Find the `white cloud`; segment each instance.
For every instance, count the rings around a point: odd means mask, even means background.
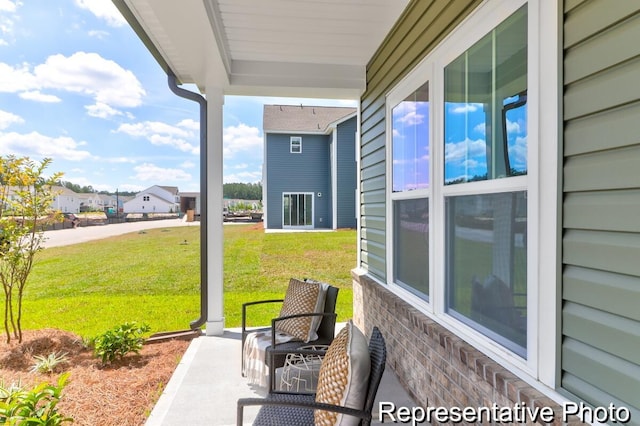
[[[424,122],[424,115],[420,114],[415,111],[411,111],[396,120],[397,121],[408,126],[415,126]]]
[[[223,149],[225,158],[230,158],[241,152],[254,154],[258,157],[262,157],[262,151],[263,139],[258,128],[245,125],[242,123],[237,126],[229,126],[223,129]]]
[[[123,192],[139,192],[149,187],[147,186],[138,185],[127,183],[118,186],[118,190],[122,193]]]
[[[394,108],[394,121],[398,122],[407,126],[415,126],[424,122],[425,115],[424,112],[428,112],[428,102],[403,102]]]
[[[449,103],[449,112],[451,113],[458,114],[475,112],[476,111],[483,107],[483,105],[479,103]]]
[[[120,27],[127,23],[113,3],[109,0],[75,0],[76,5],[81,8],[89,11],[97,17],[106,21],[108,25],[115,27]]]
[[[231,174],[225,174],[223,178],[223,183],[254,183],[262,181],[262,171],[254,171],[252,172],[243,172]]]
[[[101,162],[102,161],[110,163],[129,163],[133,164],[137,162],[136,160],[131,158],[125,157],[111,157],[109,158],[101,158]]]
[[[180,121],[177,125],[178,127],[182,127],[186,129],[199,132],[200,128],[200,126],[199,122],[192,119],[185,119]]]
[[[6,129],[13,124],[19,124],[24,123],[24,119],[17,115],[10,112],[0,110],[0,130]]]
[[[196,163],[188,160],[180,164],[180,168],[181,167],[185,169],[191,169],[196,167]]]
[[[46,94],[43,93],[38,90],[31,90],[33,91],[28,91],[20,93],[19,97],[23,99],[46,103],[55,103],[62,102],[60,98],[54,95]]]
[[[20,6],[22,3],[19,1],[4,0],[0,0],[0,11],[5,12],[15,12],[18,6]]]
[[[86,109],[89,116],[106,119],[118,115],[122,115],[122,112],[115,109],[106,104],[99,102],[95,103],[97,104],[85,106],[85,110]]]
[[[232,169],[239,170],[246,169],[250,166],[249,165],[245,163],[240,163],[242,164],[236,164],[229,167]]]
[[[139,166],[134,167],[135,175],[131,178],[142,181],[150,181],[161,184],[162,183],[180,181],[188,181],[192,178],[191,175],[180,169],[166,168],[162,168],[150,163],[146,163]]]
[[[518,122],[514,122],[507,119],[506,125],[507,131],[507,133],[520,133],[520,126]]]
[[[448,163],[461,163],[464,161],[468,161],[469,158],[475,158],[479,157],[486,158],[486,143],[483,139],[471,140],[468,138],[460,142],[454,143],[447,143],[445,147],[445,161]]]
[[[483,135],[486,135],[486,124],[485,122],[481,122],[473,128],[473,130]]]
[[[77,142],[73,139],[65,136],[55,137],[46,136],[34,131],[27,134],[20,134],[15,132],[5,133],[0,133],[0,154],[4,155],[9,154],[38,157],[63,158],[70,161],[79,161],[91,158],[91,154],[87,151],[77,149],[86,142]]]
[[[96,53],[77,52],[68,57],[60,54],[49,56],[45,62],[34,67],[32,72],[28,64],[23,64],[13,67],[4,63],[0,63],[0,73],[3,77],[0,81],[0,92],[21,93],[22,97],[43,102],[55,102],[53,95],[44,95],[40,93],[40,89],[50,89],[82,94],[94,98],[95,105],[86,107],[90,115],[103,118],[118,114],[113,107],[124,107],[128,108],[140,106],[145,92],[140,82],[132,72],[123,68],[114,61],[105,59]]]
[[[523,137],[517,137],[514,144],[509,146],[509,157],[511,161],[511,167],[514,167],[518,169],[527,169],[527,136]]]
[[[10,15],[15,13],[18,7],[22,5],[22,3],[18,1],[0,0],[0,46],[7,46],[10,44],[7,38],[14,42],[13,31],[14,33],[14,21]]]
[[[154,122],[147,121],[133,124],[127,123],[120,125],[116,132],[121,132],[136,137],[143,137],[150,141],[152,144],[160,146],[169,146],[184,152],[195,154],[199,154],[199,146],[189,143],[186,139],[195,139],[195,135],[193,131],[161,122]]]
[[[58,54],[48,57],[45,63],[34,67],[34,75],[41,86],[47,88],[54,88],[71,92],[81,93],[93,97],[97,103],[103,103],[111,106],[128,107],[136,107],[140,105],[145,92],[141,84],[132,72],[123,68],[114,61],[105,59],[96,53],[77,52],[68,57]]]
[[[23,64],[19,66],[13,67],[5,63],[0,63],[0,75],[3,75],[0,79],[0,92],[5,92],[12,93],[26,91],[35,89],[39,86],[34,75],[30,72],[28,64]]]
[[[90,37],[95,37],[101,40],[105,39],[106,38],[109,36],[109,32],[101,30],[91,30],[87,32]]]

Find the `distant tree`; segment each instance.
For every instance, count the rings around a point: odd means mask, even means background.
[[[259,182],[257,183],[228,183],[223,185],[223,197],[233,199],[254,200],[262,200],[262,186]]]
[[[45,159],[39,164],[26,157],[0,156],[0,281],[3,287],[5,298],[4,321],[7,343],[11,341],[11,334],[22,343],[21,321],[22,317],[22,300],[27,279],[31,271],[36,253],[41,249],[41,245],[44,240],[43,224],[61,219],[60,213],[52,209],[55,193],[51,188],[59,182],[62,173],[56,173],[47,178],[43,177],[43,171],[51,164],[51,159]]]
[[[94,193],[98,192],[90,185],[86,186],[80,186],[80,185],[69,182],[63,181],[58,181],[57,184],[73,191],[77,193]]]

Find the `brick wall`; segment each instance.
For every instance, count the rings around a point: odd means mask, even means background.
[[[512,407],[517,403],[526,403],[528,407],[552,407],[557,416],[554,425],[561,425],[561,406],[443,327],[367,276],[355,270],[352,273],[353,281],[354,323],[362,330],[368,332],[375,324],[381,331],[387,343],[387,367],[393,369],[402,384],[416,402],[422,406],[467,407],[490,406],[494,403],[501,407]],[[570,424],[582,424],[577,421]]]

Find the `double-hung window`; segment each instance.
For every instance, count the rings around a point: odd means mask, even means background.
[[[302,137],[298,136],[294,136],[290,137],[290,153],[294,153],[297,154],[302,153]]]
[[[400,295],[425,311],[504,354],[533,371],[528,361],[534,352],[532,331],[531,282],[530,266],[538,249],[528,236],[536,217],[535,207],[530,201],[530,192],[538,193],[530,171],[537,167],[537,155],[531,155],[538,142],[530,138],[531,119],[529,82],[531,71],[529,41],[536,33],[529,31],[529,4],[522,0],[497,0],[485,6],[481,16],[463,23],[450,37],[437,47],[387,95],[387,243],[387,282]]]
[[[392,136],[392,188],[391,201],[394,220],[393,225],[393,279],[397,283],[418,296],[428,300],[429,292],[429,254],[429,206],[430,184],[430,124],[429,82],[427,81],[392,108],[391,114]]]

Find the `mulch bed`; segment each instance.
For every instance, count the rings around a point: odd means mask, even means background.
[[[129,354],[122,360],[112,365],[103,365],[100,360],[94,357],[92,350],[85,348],[80,337],[68,332],[54,329],[23,331],[23,343],[12,342],[7,345],[5,333],[0,336],[0,381],[6,388],[13,383],[18,383],[27,390],[42,382],[57,383],[58,378],[62,372],[70,372],[69,382],[62,392],[62,399],[58,407],[59,412],[74,419],[73,425],[113,425],[126,426],[143,425],[174,371],[189,344],[188,340],[171,339],[144,345],[139,355]],[[60,367],[59,373],[49,374],[30,372],[36,361],[34,355],[47,356],[54,352],[67,354],[68,362]]]

